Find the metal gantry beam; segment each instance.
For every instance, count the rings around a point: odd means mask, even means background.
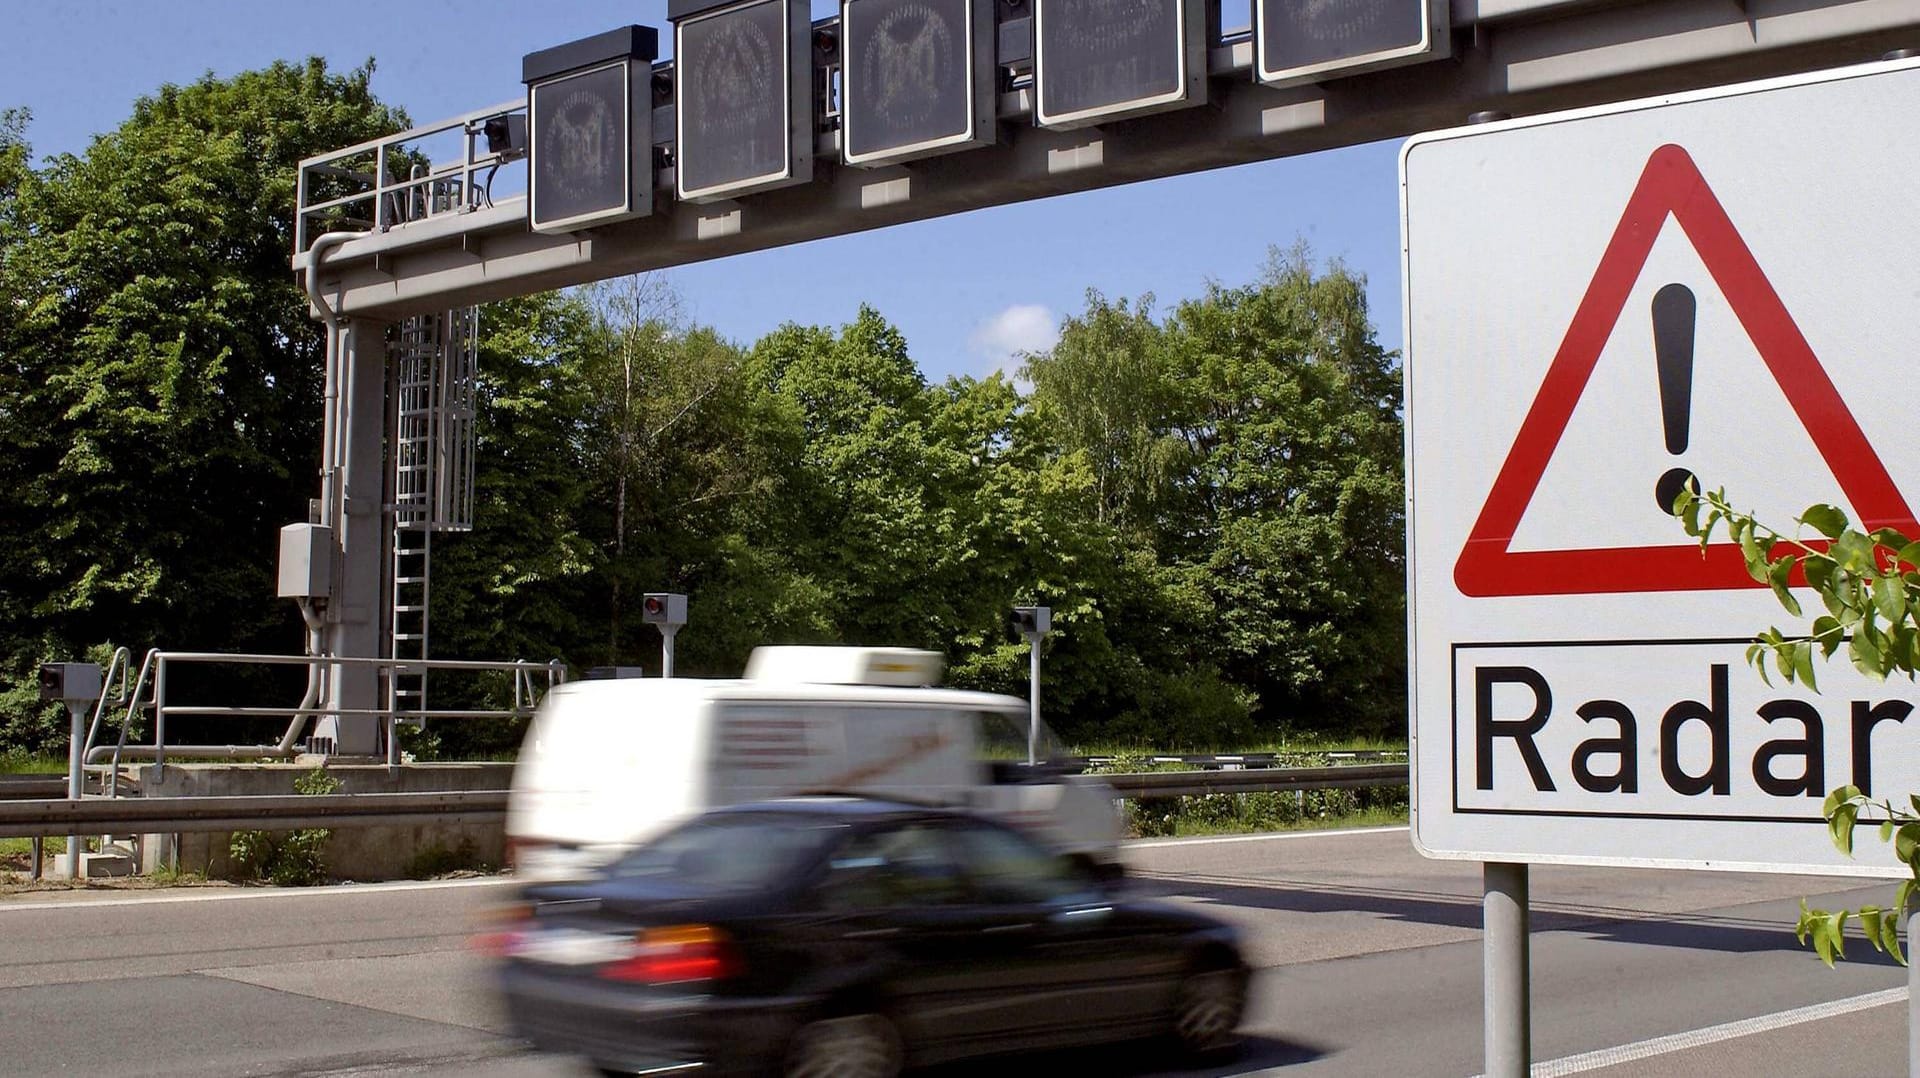
[[[1256,85],[1250,79],[1252,44],[1244,35],[1214,43],[1208,105],[1068,132],[1033,127],[1031,87],[999,95],[1000,142],[994,146],[870,170],[837,166],[838,132],[822,131],[813,182],[718,203],[692,204],[659,197],[652,215],[578,233],[536,234],[527,229],[524,198],[408,223],[341,243],[325,258],[319,285],[342,315],[383,320],[993,206],[1345,146],[1457,125],[1484,109],[1525,115],[1872,60],[1892,49],[1920,47],[1920,4],[1905,0],[1668,0],[1630,4],[1536,0],[1454,0],[1453,58],[1317,84],[1277,89]],[[672,190],[671,168],[656,175],[658,188]],[[293,266],[306,273],[308,257],[298,254]]]

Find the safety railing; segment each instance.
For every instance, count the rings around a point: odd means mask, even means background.
[[[111,708],[125,707],[129,701],[129,680],[132,675],[130,649],[124,646],[116,648],[103,675],[101,696],[95,705],[83,744],[82,760],[85,761],[85,750],[91,750],[96,743],[106,712]],[[118,680],[118,692],[114,692],[116,676]]]
[[[310,719],[325,716],[380,718],[385,729],[389,766],[400,763],[395,728],[402,721],[528,717],[547,691],[566,680],[566,667],[556,659],[548,662],[393,659],[163,651],[156,649],[147,653],[129,697],[115,745],[89,745],[83,759],[89,766],[111,761],[109,796],[117,796],[121,761],[126,757],[149,758],[163,768],[169,750],[182,757],[253,758],[293,755],[298,734]],[[377,679],[422,674],[432,670],[511,674],[511,704],[503,708],[408,709],[396,706],[391,693],[375,692],[372,699],[386,699],[386,706],[350,707],[309,705],[289,706],[225,706],[181,703],[167,699],[169,674],[182,665],[304,666],[325,687],[338,670],[370,670]],[[243,719],[286,718],[291,724],[279,744],[167,745],[167,720],[189,716]],[[142,712],[151,712],[155,739],[150,745],[128,744],[129,735]]]
[[[385,232],[398,225],[447,213],[465,213],[491,204],[493,185],[502,167],[524,161],[524,152],[506,147],[504,136],[509,119],[527,113],[524,97],[303,160],[298,170],[295,256],[305,252],[318,234],[335,231]],[[421,144],[450,138],[459,141],[456,161],[432,163]]]

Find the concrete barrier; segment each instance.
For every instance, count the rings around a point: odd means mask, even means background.
[[[415,823],[341,826],[333,829],[323,854],[329,876],[360,881],[397,879],[435,868],[462,867],[460,860],[497,867],[505,860],[504,831],[500,823],[466,823],[425,820]],[[151,764],[138,769],[139,788],[146,797],[188,797],[295,794],[294,781],[313,770],[313,764],[167,764],[157,779]],[[350,794],[503,790],[509,786],[513,764],[502,763],[412,763],[391,772],[385,765],[331,764],[324,771],[340,783],[339,793]],[[236,871],[230,856],[231,832],[181,834],[143,842],[142,871],[152,871],[168,848],[176,849],[178,867],[214,878],[230,878]]]

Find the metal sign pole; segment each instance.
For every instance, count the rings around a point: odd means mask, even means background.
[[[1909,1078],[1920,1078],[1920,961],[1913,953],[1916,932],[1920,932],[1920,909],[1916,909],[1907,920],[1907,951],[1909,978],[1908,1020],[1909,1034]]]
[[[672,678],[674,669],[674,653],[675,637],[678,626],[663,624],[659,626],[662,636],[662,678]]]
[[[1522,863],[1487,862],[1483,866],[1483,927],[1485,1078],[1527,1078],[1530,1071],[1530,960],[1528,866]]]
[[[70,714],[71,735],[68,780],[68,795],[71,800],[81,800],[84,790],[83,774],[85,729],[85,701],[69,700],[68,707]],[[67,835],[66,873],[69,879],[80,879],[80,853],[83,847],[83,839],[79,836]]]
[[[1028,636],[1030,647],[1030,716],[1027,759],[1028,766],[1033,766],[1037,761],[1037,744],[1040,721],[1040,700],[1041,684],[1040,665],[1041,657],[1040,648],[1041,636],[1036,633]]]

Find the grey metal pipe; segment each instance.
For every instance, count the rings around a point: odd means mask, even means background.
[[[1908,1020],[1909,1054],[1909,1078],[1920,1078],[1920,958],[1914,955],[1915,940],[1920,937],[1920,908],[1908,916],[1906,941],[1909,975]]]
[[[310,302],[320,314],[326,333],[323,399],[323,452],[321,472],[324,515],[331,521],[339,458],[340,424],[338,416],[341,391],[340,322],[338,314],[326,300],[320,289],[320,268],[327,253],[343,243],[363,237],[362,233],[347,231],[332,231],[318,236],[308,248],[308,265],[304,280],[305,290]]]
[[[133,745],[122,748],[118,754],[121,759],[158,759],[165,753],[189,757],[208,757],[228,759],[244,759],[260,757],[292,757],[295,751],[271,744],[250,745]],[[89,762],[98,762],[114,752],[110,747],[99,746],[89,752]]]
[[[1529,1078],[1531,1060],[1530,1031],[1530,958],[1528,866],[1524,864],[1488,862],[1483,867],[1484,1078]]]
[[[279,743],[278,749],[281,754],[290,754],[310,716],[304,713],[314,707],[319,700],[324,682],[324,665],[315,663],[308,666],[308,681],[306,690],[295,714]],[[319,658],[322,645],[324,625],[317,610],[310,599],[300,599],[299,605],[303,620],[308,630],[307,655]]]

